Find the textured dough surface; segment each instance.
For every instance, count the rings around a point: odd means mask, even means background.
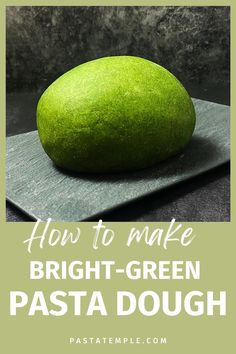
[[[195,112],[191,99],[182,85],[172,74],[162,67],[142,58],[126,56],[100,58],[78,66],[64,74],[49,86],[40,98],[37,109],[37,123],[40,140],[45,151],[52,160],[59,166],[67,169],[84,172],[114,172],[134,170],[150,166],[171,156],[182,150],[190,140],[195,126]]]

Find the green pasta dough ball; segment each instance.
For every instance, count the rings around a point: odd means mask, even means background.
[[[195,125],[195,113],[192,101],[182,84],[166,69],[150,61],[141,58],[129,56],[114,56],[112,57],[105,57],[82,64],[67,72],[50,85],[42,95],[37,106],[37,123],[40,140],[45,151],[55,164],[66,169],[82,172],[91,172],[98,173],[128,171],[139,169],[151,166],[176,154],[184,148],[191,138]]]

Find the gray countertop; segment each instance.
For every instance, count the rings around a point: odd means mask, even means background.
[[[168,221],[174,218],[180,221],[230,221],[230,182],[229,163],[205,174],[197,177],[171,188],[167,191],[156,193],[111,212],[101,215],[102,220],[117,221]],[[8,136],[18,134],[36,129],[35,118],[35,110],[39,95],[38,93],[26,93],[12,93],[7,95],[7,124],[6,128]],[[190,93],[196,97],[225,104],[228,104],[229,99],[223,88],[219,88],[215,91],[194,87],[189,89]],[[29,217],[25,215],[9,203],[7,203],[6,212],[6,217],[7,221],[31,221]]]

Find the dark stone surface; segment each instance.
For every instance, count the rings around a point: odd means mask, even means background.
[[[160,194],[155,194],[151,197],[142,200],[132,204],[115,212],[108,213],[101,216],[105,220],[142,220],[151,221],[155,220],[162,221],[170,220],[174,216],[177,220],[218,221],[228,221],[230,208],[230,189],[229,170],[225,167],[221,167],[209,173],[205,176],[200,176],[196,179],[192,181],[187,181],[183,184]],[[18,101],[18,109],[12,110],[15,104],[10,105],[14,96],[11,94],[7,101],[8,105],[7,113],[9,122],[11,118],[18,123],[14,125],[9,125],[9,135],[16,132],[20,127],[21,118],[25,118],[28,123],[33,121],[28,119],[30,116],[30,110],[28,110],[28,117],[24,113],[27,100],[31,99],[32,117],[34,114],[36,99],[36,95],[16,94],[15,103]],[[206,142],[208,147],[198,146],[198,158],[190,169],[197,169],[196,161],[205,162],[206,166],[213,163],[220,153],[220,149],[215,147],[209,161],[204,159],[206,155],[200,153],[201,149],[209,153],[209,140],[215,139],[214,147],[218,140],[220,145],[223,141],[215,136],[222,136],[224,129],[224,122],[220,120],[217,114],[217,118],[219,125],[223,124],[221,129],[217,129],[217,124],[206,133],[204,128],[204,134],[210,134]],[[7,221],[21,221],[29,219],[9,204],[7,206]],[[26,165],[28,159],[22,156],[23,147],[15,152],[22,157],[15,159],[14,157],[13,162],[19,160],[20,163],[25,160]],[[30,179],[25,185],[30,188],[30,199],[36,185],[34,181]],[[38,195],[33,202],[35,203],[24,202],[23,207],[27,205],[29,210],[32,205],[40,206],[42,202],[37,202]],[[31,157],[31,151],[35,150],[32,143],[26,145],[28,153],[29,159],[33,161]],[[147,185],[150,182],[151,174],[147,171],[148,176]],[[23,175],[23,171],[18,171],[17,176]],[[211,115],[211,119],[215,120],[215,114]],[[223,160],[225,157],[225,152],[221,153]],[[21,193],[25,194],[25,188],[21,189]],[[33,170],[29,177],[33,178]],[[45,181],[44,176],[39,181]],[[33,181],[33,190],[30,186]],[[102,193],[103,186],[99,187]],[[32,130],[28,126],[26,130]],[[177,166],[183,164],[177,162]],[[203,118],[209,116],[204,114]],[[174,165],[171,169],[175,171]],[[188,171],[191,165],[188,164]],[[19,107],[19,102],[23,105]],[[221,138],[225,141],[225,136]],[[228,144],[228,139],[224,142]],[[214,151],[219,151],[216,155]],[[91,194],[86,192],[86,196]],[[86,206],[83,199],[84,208]],[[78,211],[80,206],[75,209]],[[45,171],[45,168],[39,170]],[[205,186],[206,182],[210,184]],[[74,200],[73,206],[77,200]],[[165,178],[166,173],[162,176]],[[194,154],[190,153],[190,157]],[[111,192],[111,184],[109,189]],[[39,190],[43,189],[39,186]],[[39,193],[35,191],[37,196]],[[11,187],[10,191],[14,190]],[[210,124],[209,129],[212,125]]]
[[[211,172],[198,177],[188,182],[169,189],[169,192],[158,193],[135,202],[130,205],[120,208],[118,210],[101,215],[101,218],[105,221],[169,221],[174,217],[179,221],[219,221],[223,222],[230,221],[230,187],[229,164],[227,164]],[[29,217],[7,202],[6,215],[6,220],[14,222],[23,221],[32,221]],[[98,218],[94,218],[91,220],[98,220]]]
[[[171,71],[188,87],[191,83],[212,86],[229,84],[229,7],[103,7],[7,7],[7,83],[8,91],[17,90],[21,91],[31,89],[40,91],[45,88],[60,75],[71,68],[83,62],[104,56],[115,55],[134,55],[144,57],[159,63]]]
[[[175,156],[151,167],[128,173],[100,174],[78,173],[65,171],[54,166],[52,162],[46,155],[41,145],[37,131],[11,137],[7,139],[6,193],[8,200],[17,205],[29,215],[36,219],[46,220],[50,217],[53,221],[79,221],[89,219],[121,205],[154,192],[166,189],[166,193],[169,194],[168,187],[184,181],[187,185],[191,178],[217,167],[229,161],[230,156],[229,135],[230,122],[229,117],[230,110],[228,106],[195,99],[193,101],[196,113],[196,127],[191,141],[183,151]]]
[[[230,168],[228,163],[210,172],[198,177],[173,187],[166,192],[158,193],[144,199],[136,202],[129,206],[124,207],[115,212],[111,212],[101,216],[104,221],[170,221],[173,217],[179,221],[201,221],[205,222],[214,221],[230,221]],[[91,220],[96,220],[99,218],[94,218]]]

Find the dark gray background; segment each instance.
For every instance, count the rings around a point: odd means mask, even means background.
[[[6,12],[7,60],[7,136],[36,129],[35,118],[35,110],[38,99],[43,90],[61,74],[80,63],[100,57],[111,55],[137,55],[154,61],[164,66],[179,78],[192,96],[229,105],[230,11],[229,7],[8,7]],[[170,189],[168,193],[157,194],[102,217],[106,220],[160,220],[167,221],[174,217],[178,220],[217,221],[228,221],[230,209],[229,166],[226,165],[177,187]],[[27,217],[8,204],[7,220],[27,220]]]

